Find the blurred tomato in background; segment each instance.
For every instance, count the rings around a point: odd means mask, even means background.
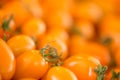
[[[98,80],[99,78],[107,80],[118,80],[120,75],[120,64],[119,60],[120,56],[120,0],[0,0],[0,51],[1,49],[0,56],[0,80],[6,80],[4,79],[15,80],[63,80],[65,76],[67,78],[70,80]],[[114,75],[113,73],[114,70]]]

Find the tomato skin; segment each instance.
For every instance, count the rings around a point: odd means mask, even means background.
[[[74,73],[72,72],[68,69],[61,66],[58,66],[50,68],[46,75],[44,80],[55,80],[53,79],[58,80],[65,80],[63,79],[70,80],[78,80]]]
[[[0,74],[0,80],[2,80],[2,76]]]
[[[41,35],[45,34],[46,30],[46,28],[45,24],[42,20],[34,18],[33,18],[29,20],[25,23],[24,24],[21,29],[23,34],[25,34],[29,36],[37,38],[43,36]]]
[[[2,11],[3,11],[5,15],[9,15],[13,14],[14,16],[15,24],[16,22],[17,26],[20,26],[22,24],[31,17],[33,17],[31,15],[27,10],[23,4],[19,1],[13,0],[15,1],[12,1],[8,3],[3,6]],[[16,8],[16,6],[17,6],[17,7]]]
[[[39,79],[45,74],[48,69],[48,64],[41,55],[39,51],[37,50],[31,50],[27,51],[22,54],[16,58],[16,64],[17,62],[16,67],[16,71],[14,76],[14,80],[20,79],[23,78],[32,78]]]
[[[15,56],[17,56],[24,52],[25,51],[35,49],[35,42],[32,40],[33,39],[28,36],[24,35],[18,35],[11,37],[7,42],[7,43],[14,53]]]
[[[63,59],[67,58],[68,54],[68,49],[66,44],[64,43],[66,42],[64,42],[60,39],[53,36],[49,34],[46,35],[45,35],[40,39],[38,41],[38,49],[40,49],[46,46],[47,45],[49,45],[55,48],[56,48],[58,55],[61,55],[62,54],[61,58]]]
[[[20,79],[17,80],[37,80],[39,79],[31,78],[24,78]]]
[[[70,57],[64,61],[64,65],[63,66],[69,69],[77,76],[78,80],[96,80],[96,73],[94,71],[95,67],[96,69],[99,63],[100,65],[100,63],[96,58],[88,56],[72,56]]]
[[[120,60],[119,62],[120,54],[120,47],[117,52],[116,52],[114,57],[115,59],[115,61],[118,67],[120,68]]]
[[[0,40],[0,52],[1,50],[0,55],[0,73],[2,77],[3,80],[10,80],[13,76],[15,72],[16,62],[12,51],[6,43],[1,39]]]
[[[105,66],[105,65],[109,65],[111,59],[108,49],[104,46],[98,43],[94,42],[90,42],[86,41],[78,36],[74,36],[74,38],[73,36],[70,42],[70,51],[71,55],[80,55],[85,54],[90,55],[98,59],[100,59],[98,60],[102,63],[101,64]]]

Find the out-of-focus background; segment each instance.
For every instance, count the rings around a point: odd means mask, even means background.
[[[99,60],[102,65],[104,66],[108,66],[108,69],[111,70],[111,68],[116,68],[120,69],[120,60],[119,62],[120,54],[120,0],[0,0],[0,38],[5,39],[6,43],[10,48],[13,53],[15,58],[22,54],[24,52],[28,50],[32,50],[34,49],[38,50],[42,48],[46,45],[50,43],[55,49],[57,49],[58,54],[52,55],[52,58],[55,58],[59,53],[59,56],[62,52],[62,55],[60,56],[63,61],[74,55],[88,55],[94,57]],[[24,78],[27,74],[28,76],[29,77],[34,76],[38,78],[36,79],[41,79],[47,70],[47,68],[39,66],[36,67],[39,69],[34,68],[35,63],[37,55],[35,58],[35,62],[34,59],[29,55],[25,55],[16,60],[17,66],[16,71],[14,71],[15,69],[13,65],[13,71],[13,72],[10,77],[5,73],[5,76],[2,74],[3,79],[7,80],[12,79],[14,74],[14,80],[16,80],[22,77]],[[94,80],[97,78],[91,78],[94,72],[90,72],[90,75],[88,75],[89,71],[91,71],[91,65],[93,66],[92,62],[97,61],[91,58],[92,61],[90,63],[83,59],[83,63],[78,62],[79,66],[79,67],[76,68],[80,69],[80,71],[76,69],[75,65],[75,70],[79,72],[76,74],[80,73],[84,75],[80,76],[78,75],[77,74],[78,80]],[[44,74],[42,74],[44,72],[40,71],[38,70],[43,68],[45,68]],[[9,62],[11,64],[9,61],[10,60],[6,58],[2,60]],[[87,65],[87,67],[81,67],[81,65]],[[43,75],[38,75],[37,77],[37,72]],[[81,73],[84,69],[86,72]],[[27,60],[28,61],[27,68],[26,66]],[[5,70],[6,72],[6,62],[5,64]],[[33,67],[29,68],[29,64]],[[13,61],[13,57],[11,58],[11,61]],[[22,36],[18,34],[22,34],[24,36]],[[10,65],[9,69],[11,69],[12,70]],[[0,70],[0,71],[4,71],[4,70]],[[4,63],[0,64],[3,65]],[[26,62],[23,61],[26,60]],[[10,52],[9,50],[8,53]],[[86,76],[87,73],[87,78]],[[7,78],[6,75],[8,76]],[[64,76],[62,79],[63,80]],[[51,79],[46,79],[49,80]],[[4,69],[4,65],[3,68]]]

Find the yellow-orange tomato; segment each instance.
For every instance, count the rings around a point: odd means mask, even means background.
[[[6,43],[1,39],[0,40],[0,73],[2,77],[3,80],[10,80],[13,76],[15,71],[15,67],[16,65],[14,56],[12,51]]]
[[[72,24],[72,19],[69,13],[65,12],[62,12],[59,11],[50,13],[49,14],[45,16],[46,25],[47,24],[49,29],[62,29],[69,30]]]
[[[22,5],[24,5],[27,11],[28,11],[35,17],[40,17],[44,14],[43,13],[41,6],[39,4],[39,0],[20,0]]]
[[[15,36],[14,36],[7,41],[7,43],[14,53],[15,56],[17,56],[24,52],[25,51],[35,49],[36,46],[35,45],[34,41],[32,40],[33,39],[28,36],[24,35],[17,35]]]
[[[29,20],[25,23],[24,24],[21,29],[22,33],[27,35],[33,37],[37,38],[40,37],[45,33],[46,29],[45,23],[41,20],[39,19],[33,18]]]
[[[3,11],[5,15],[9,15],[13,14],[14,15],[15,23],[18,25],[16,26],[20,26],[22,24],[31,17],[31,14],[26,10],[25,6],[20,3],[21,2],[17,0],[13,0],[15,1],[12,1],[3,6],[2,11]],[[17,7],[16,8],[16,6],[17,6]]]
[[[41,55],[39,51],[37,50],[31,50],[27,51],[22,54],[16,58],[16,71],[14,76],[14,80],[16,80],[24,78],[31,78],[40,79],[46,72],[48,68],[48,64],[45,60]]]
[[[112,43],[111,41],[110,47],[113,51],[114,52],[118,51],[117,50],[120,46],[120,32],[119,34],[120,30],[120,26],[119,28],[120,24],[120,22],[119,24],[120,20],[119,16],[117,16],[114,14],[108,14],[110,15],[106,15],[101,21],[100,25],[99,26],[99,30],[98,28],[100,35],[100,36],[102,39],[111,38],[112,39]]]
[[[120,68],[120,60],[119,62],[120,54],[120,47],[118,50],[114,55],[115,61],[118,67],[119,66]]]
[[[46,75],[46,76],[45,80],[65,80],[63,79],[70,80],[78,80],[74,73],[68,69],[60,66],[58,66],[50,68]]]
[[[80,18],[78,19],[84,19],[89,20],[93,22],[97,22],[101,17],[102,15],[102,11],[100,7],[96,4],[91,1],[82,1],[77,3],[76,3],[74,7],[73,8],[73,12],[72,10],[73,14],[73,15],[76,19]]]
[[[71,55],[76,55],[87,54],[92,56],[100,60],[101,64],[105,66],[105,65],[109,65],[111,59],[110,56],[108,49],[104,46],[98,43],[94,42],[87,42],[83,40],[79,37],[74,37],[71,39],[70,46],[70,51]]]
[[[86,39],[93,39],[95,36],[95,31],[94,27],[92,23],[86,20],[78,20],[75,24],[75,26],[74,26],[77,30],[78,32],[79,30],[80,35],[78,35]]]
[[[55,38],[55,37],[48,34],[42,37],[42,38],[38,40],[38,48],[40,49],[44,47],[49,44],[57,50],[59,56],[60,55],[62,54],[61,58],[62,57],[64,60],[68,55],[68,49],[66,44],[61,40],[57,38]]]
[[[73,3],[73,0],[38,0],[40,1],[40,5],[42,5],[43,10],[46,15],[47,12],[48,16],[50,12],[57,11],[69,11],[70,8]]]
[[[98,60],[98,59],[95,58],[90,56],[72,56],[70,57],[64,61],[64,65],[63,66],[69,69],[77,76],[78,80],[96,80],[96,73],[94,71],[95,67],[96,69],[99,63],[100,64]]]
[[[56,38],[60,39],[61,40],[67,44],[68,44],[69,40],[69,36],[67,32],[65,30],[61,29],[56,29],[58,30],[49,30],[47,34],[48,34],[53,37]]]

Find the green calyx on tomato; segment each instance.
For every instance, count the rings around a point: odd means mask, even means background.
[[[98,65],[97,69],[95,69],[95,73],[97,74],[97,80],[104,80],[104,77],[106,72],[108,68],[107,66]]]
[[[46,45],[44,48],[40,49],[40,52],[43,57],[47,62],[52,63],[52,66],[59,66],[63,64],[63,63],[61,58],[62,54],[58,55],[56,48],[53,47],[49,45]]]

